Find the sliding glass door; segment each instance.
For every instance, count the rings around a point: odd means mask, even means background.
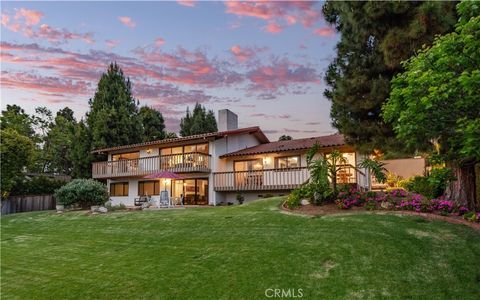
[[[208,205],[208,179],[186,179],[184,180],[172,180],[172,191],[171,193],[172,197],[181,197],[183,194],[184,200],[184,204],[189,205]]]

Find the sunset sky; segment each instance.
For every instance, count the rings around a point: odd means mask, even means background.
[[[164,114],[168,131],[178,131],[179,120],[185,113],[185,108],[198,102],[213,110],[228,108],[238,114],[241,127],[259,125],[272,140],[285,133],[296,138],[334,133],[329,116],[330,105],[323,95],[325,85],[323,77],[329,63],[333,58],[338,36],[323,20],[320,2],[201,2],[189,1],[167,2],[2,2],[1,15],[1,94],[2,110],[9,104],[18,104],[32,114],[36,106],[46,106],[54,112],[66,106],[74,110],[78,119],[83,117],[88,108],[88,99],[93,97],[98,80],[111,61],[117,61],[132,82],[134,94],[141,104],[155,107]]]

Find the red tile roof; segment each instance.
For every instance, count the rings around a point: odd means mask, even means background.
[[[333,135],[317,137],[299,139],[273,142],[259,145],[247,148],[233,152],[222,155],[221,158],[227,157],[271,153],[300,150],[305,150],[311,148],[317,142],[322,148],[327,147],[341,146],[345,145],[344,136],[340,134],[333,134]]]
[[[208,133],[189,136],[185,137],[175,138],[166,139],[127,145],[98,149],[93,150],[92,153],[99,153],[126,149],[133,148],[143,147],[155,145],[166,145],[186,141],[191,141],[210,138],[219,138],[227,136],[245,134],[254,134],[258,139],[262,143],[269,143],[269,140],[257,125],[253,127],[243,128],[228,131]]]

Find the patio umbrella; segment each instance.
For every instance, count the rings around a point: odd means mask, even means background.
[[[145,176],[144,177],[144,178],[151,179],[183,179],[183,177],[173,172],[165,171],[161,171]],[[164,180],[164,187],[166,191],[166,183]]]

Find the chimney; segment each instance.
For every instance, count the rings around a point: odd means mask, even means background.
[[[227,109],[223,109],[218,111],[218,131],[225,131],[238,129],[238,116],[234,113],[231,111]]]

